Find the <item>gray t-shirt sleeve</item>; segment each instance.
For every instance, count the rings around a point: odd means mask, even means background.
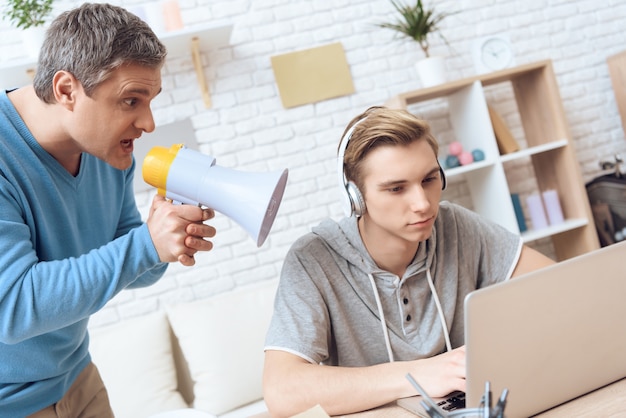
[[[330,319],[324,298],[313,278],[321,278],[325,279],[334,272],[324,271],[324,265],[330,265],[334,264],[328,248],[322,244],[320,239],[311,234],[307,234],[296,242],[289,251],[285,259],[275,300],[274,312],[266,339],[265,351],[274,349],[290,352],[303,358],[312,363],[319,363],[328,358],[331,335]]]

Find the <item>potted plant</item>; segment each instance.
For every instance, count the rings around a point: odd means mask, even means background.
[[[52,4],[54,0],[7,0],[2,16],[12,22],[14,26],[23,30],[23,38],[26,48],[31,55],[37,55],[45,33],[44,25],[48,22],[48,18],[52,11]]]
[[[378,24],[379,27],[395,30],[400,34],[418,43],[426,58],[417,63],[418,72],[425,87],[445,82],[445,75],[443,63],[443,57],[431,57],[429,50],[429,42],[432,34],[437,33],[448,44],[446,40],[440,32],[439,25],[443,19],[455,13],[452,12],[442,12],[438,13],[432,8],[426,8],[421,0],[416,0],[415,5],[405,5],[396,0],[390,0],[395,9],[400,15],[394,22],[386,22]]]

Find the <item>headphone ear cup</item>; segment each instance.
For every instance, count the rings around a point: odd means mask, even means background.
[[[357,187],[352,183],[346,181],[344,169],[344,158],[345,152],[354,130],[367,117],[363,117],[355,122],[344,135],[340,141],[337,159],[337,171],[341,197],[341,204],[346,217],[350,217],[354,214],[358,217],[365,213],[365,203],[361,194]]]
[[[346,187],[347,193],[351,202],[352,209],[354,214],[357,218],[363,215],[366,211],[366,207],[364,199],[361,193],[356,185],[352,182],[348,182]]]
[[[446,177],[444,171],[440,165],[440,174],[442,181],[442,190],[445,190],[447,185],[447,182]]]
[[[346,217],[351,217],[354,211],[353,206],[352,200],[349,194],[347,185],[342,184],[340,185],[341,205],[342,209]]]

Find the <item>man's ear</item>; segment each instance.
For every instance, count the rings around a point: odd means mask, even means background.
[[[58,71],[53,77],[52,87],[56,102],[67,108],[68,110],[72,110],[75,104],[78,92],[81,87],[77,79],[70,73],[66,71]]]

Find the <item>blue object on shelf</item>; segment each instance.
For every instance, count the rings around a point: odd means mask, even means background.
[[[511,194],[511,197],[518,225],[520,232],[526,232],[527,228],[523,211],[520,200],[519,195],[514,193],[515,194]]]
[[[484,160],[485,158],[485,153],[480,149],[475,149],[472,151],[472,155],[475,162]]]
[[[453,155],[448,155],[445,161],[446,168],[454,168],[460,166],[460,162],[458,157]]]

